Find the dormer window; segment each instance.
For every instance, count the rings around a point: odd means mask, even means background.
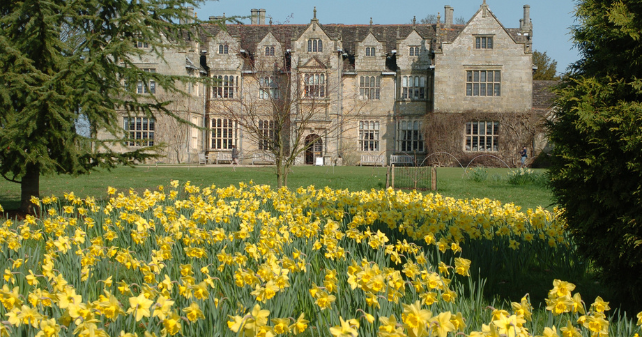
[[[475,37],[475,49],[493,49],[493,37],[491,36],[479,36]]]
[[[375,56],[375,47],[367,47],[365,48],[366,54],[366,56],[370,57],[371,56]]]
[[[265,56],[274,56],[274,46],[266,46],[265,49]]]
[[[219,54],[228,54],[229,52],[229,48],[227,44],[219,44]]]
[[[308,42],[308,52],[323,52],[323,47],[322,40],[320,39],[309,39]]]

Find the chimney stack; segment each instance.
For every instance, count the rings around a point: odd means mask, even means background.
[[[520,29],[523,31],[528,31],[532,30],[532,26],[530,18],[530,6],[528,5],[524,5],[523,10],[524,8],[524,15],[523,19],[520,20]]]
[[[259,10],[257,9],[251,9],[251,24],[254,25],[258,24],[259,12]]]
[[[451,6],[447,5],[445,7],[445,28],[450,28],[453,24],[453,20],[454,10]]]
[[[259,9],[258,12],[258,24],[261,25],[265,25],[265,21],[266,11],[265,9]]]
[[[182,24],[186,24],[193,23],[194,21],[194,8],[192,7],[188,7],[184,9],[185,13],[188,17],[188,18],[183,19],[179,20],[179,23]]]

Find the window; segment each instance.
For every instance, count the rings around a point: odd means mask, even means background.
[[[470,70],[466,72],[466,96],[501,96],[501,72],[498,70]]]
[[[360,76],[360,96],[365,99],[380,99],[380,84],[381,78],[377,76]]]
[[[219,118],[213,118],[211,121],[211,127],[212,131],[211,136],[211,149],[218,150],[224,150],[231,149],[232,145],[236,145],[237,141],[238,131],[237,123],[231,119]]]
[[[145,86],[143,81],[138,81],[137,84],[136,92],[139,94],[143,94],[150,93],[155,94],[155,80],[151,79],[150,78],[146,85]],[[140,70],[142,70],[145,72],[155,73],[157,71],[154,69],[148,68],[144,68]]]
[[[274,46],[266,46],[265,49],[265,55],[268,56],[274,56]]]
[[[378,121],[359,121],[359,151],[379,151],[379,132],[380,126]]]
[[[375,56],[375,47],[367,47],[365,48],[366,54],[366,56],[370,57],[371,56]]]
[[[402,99],[426,99],[426,76],[402,76]]]
[[[409,49],[409,56],[419,56],[420,52],[420,47],[418,46],[410,46]]]
[[[124,129],[126,130],[128,139],[126,143],[129,146],[154,146],[155,118],[139,117],[124,117]]]
[[[493,37],[491,36],[477,36],[479,37],[475,37],[475,49],[493,49]]]
[[[233,98],[238,95],[238,76],[230,75],[220,75],[218,76],[214,75],[215,82],[213,88],[213,98]]]
[[[313,98],[320,98],[325,97],[325,74],[304,74],[304,97]]]
[[[309,39],[308,42],[308,52],[323,52],[323,47],[322,40],[318,39]]]
[[[259,98],[262,99],[279,98],[279,94],[278,85],[274,77],[275,76],[267,76],[259,78],[260,89],[259,87]]]
[[[258,128],[259,132],[258,146],[259,150],[271,150],[274,142],[275,130],[274,121],[264,120],[259,120]]]
[[[221,54],[228,54],[229,50],[229,48],[227,44],[219,44],[219,49],[218,53]]]
[[[135,44],[136,47],[139,48],[149,48],[149,44],[147,42],[137,41]]]
[[[499,122],[479,121],[477,122],[470,122],[466,123],[465,134],[465,151],[471,151],[475,152],[479,151],[498,152],[498,144]]]
[[[423,136],[421,132],[421,121],[405,120],[400,120],[397,125],[397,151],[406,152],[424,152],[424,145]]]

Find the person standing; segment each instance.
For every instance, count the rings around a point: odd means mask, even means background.
[[[231,165],[238,165],[238,159],[239,153],[237,147],[236,149],[236,145],[232,145],[232,158]]]
[[[521,166],[522,168],[526,166],[525,165],[527,157],[527,150],[525,145],[521,151],[520,150],[521,160]]]

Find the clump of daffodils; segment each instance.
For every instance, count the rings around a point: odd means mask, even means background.
[[[479,336],[525,336],[530,333],[524,323],[531,320],[532,308],[527,297],[512,305],[512,312],[495,310],[489,323],[476,331],[466,323],[460,282],[470,276],[471,261],[461,256],[470,240],[503,240],[512,249],[520,249],[519,242],[543,240],[553,247],[567,244],[556,215],[541,208],[520,212],[519,207],[490,200],[458,200],[430,194],[407,193],[391,190],[353,192],[342,190],[308,188],[272,190],[269,186],[249,184],[219,188],[172,181],[169,186],[139,193],[108,188],[106,203],[68,193],[61,198],[50,196],[31,200],[42,208],[42,217],[27,216],[24,221],[1,220],[0,227],[0,247],[8,258],[1,261],[0,302],[4,319],[0,326],[0,336],[18,335],[53,336],[62,335],[139,337],[143,331],[144,337],[218,335],[269,336],[302,334],[343,336],[376,335],[383,337],[420,336],[452,336],[462,333]],[[604,314],[610,307],[599,297],[587,311],[572,284],[557,280],[546,304],[553,315],[578,314],[577,321],[560,328],[562,335],[582,327],[594,334],[604,334],[609,325]],[[548,336],[557,334],[556,326],[542,332]]]

